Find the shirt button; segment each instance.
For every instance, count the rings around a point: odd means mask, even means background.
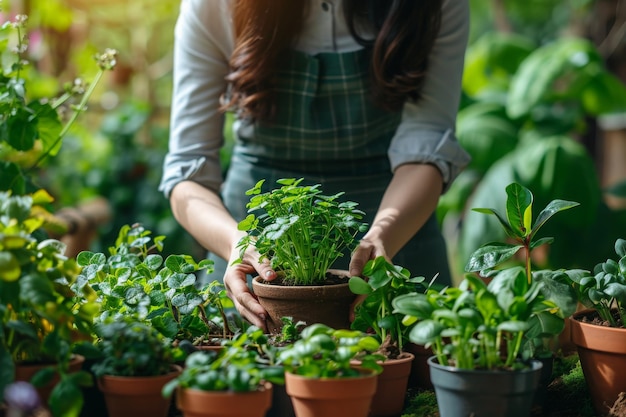
[[[322,9],[327,12],[328,10],[329,12],[330,7],[328,3],[326,2],[322,2]]]

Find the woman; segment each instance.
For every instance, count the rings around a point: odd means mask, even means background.
[[[359,275],[368,260],[382,255],[407,268],[415,275],[438,276],[438,283],[451,283],[446,248],[433,213],[440,196],[469,161],[469,157],[458,144],[453,134],[458,104],[469,20],[468,0],[183,0],[175,34],[174,85],[170,144],[160,188],[170,200],[174,216],[216,260],[222,259],[224,283],[240,314],[252,323],[265,329],[265,312],[248,289],[247,273],[273,279],[276,273],[265,263],[260,264],[254,253],[247,253],[242,264],[230,265],[239,255],[236,245],[243,234],[237,230],[237,222],[246,216],[247,191],[262,178],[270,188],[280,178],[304,178],[308,183],[319,184],[326,195],[344,191],[345,199],[358,202],[370,227],[351,257],[338,267],[349,268],[351,275]],[[227,176],[223,182],[218,155],[223,142],[224,111],[233,109],[238,116],[234,128],[237,138]]]

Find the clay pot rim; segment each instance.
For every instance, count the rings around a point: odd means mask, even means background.
[[[603,331],[614,333],[621,333],[626,331],[626,327],[613,327],[600,325],[581,321],[580,317],[594,313],[597,309],[590,308],[586,308],[586,309],[576,312],[569,318],[578,325],[584,327],[591,327],[595,329],[603,329]]]
[[[396,358],[387,358],[382,362],[406,362],[411,361],[415,359],[415,355],[413,353],[403,350],[402,350]]]
[[[336,275],[342,279],[346,279],[346,282],[337,284],[330,284],[308,285],[293,285],[271,284],[266,284],[261,276],[255,276],[252,281],[253,286],[268,287],[293,288],[300,289],[326,287],[334,287],[347,286],[350,276],[349,271],[345,270],[333,269],[329,269],[328,272]]]
[[[362,371],[359,376],[339,377],[309,377],[302,375],[297,374],[289,371],[285,371],[285,376],[289,375],[290,378],[303,380],[324,381],[344,381],[355,380],[370,377],[377,377],[380,373],[373,370],[368,369]]]
[[[130,376],[108,375],[102,375],[99,379],[106,379],[112,381],[119,380],[123,380],[125,381],[139,378],[144,379],[151,379],[155,380],[166,377],[170,377],[174,374],[179,374],[183,372],[183,367],[177,364],[170,364],[170,372],[164,374],[148,376]]]
[[[16,366],[25,367],[46,367],[50,366],[55,367],[59,362],[49,361],[25,361],[23,362],[16,362]],[[69,363],[70,366],[85,362],[85,357],[81,355],[77,354],[72,354]]]
[[[180,386],[175,389],[178,391],[185,391],[193,395],[211,394],[226,395],[238,396],[247,394],[264,393],[262,392],[273,390],[273,384],[268,381],[264,381],[255,391],[237,392],[229,390],[205,390],[197,388],[189,387],[180,387]]]

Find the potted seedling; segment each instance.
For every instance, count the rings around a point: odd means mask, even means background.
[[[303,329],[298,340],[280,350],[278,357],[279,361],[285,368],[285,383],[287,393],[292,399],[296,417],[311,417],[327,415],[349,415],[355,417],[364,417],[368,415],[377,384],[377,376],[383,370],[379,363],[385,357],[374,353],[380,346],[376,338],[357,330],[335,329],[317,322]],[[353,362],[358,359],[358,366]]]
[[[125,318],[96,325],[97,340],[95,346],[100,355],[90,369],[97,378],[98,387],[104,396],[108,415],[112,417],[151,416],[167,416],[172,397],[164,397],[161,392],[165,384],[180,374],[182,368],[174,363],[184,357],[182,351],[173,347],[157,330],[142,322],[127,317]]]
[[[278,179],[279,187],[267,192],[262,191],[263,179],[246,193],[252,197],[247,205],[249,215],[239,223],[239,229],[248,233],[238,244],[242,255],[248,249],[256,249],[261,261],[267,259],[280,276],[276,280],[266,282],[260,277],[255,277],[252,284],[254,293],[268,313],[268,329],[271,333],[280,331],[282,317],[291,317],[296,321],[304,321],[308,324],[323,323],[335,328],[349,328],[349,307],[355,296],[349,290],[347,272],[338,276],[330,270],[337,259],[355,248],[357,241],[356,235],[365,229],[365,224],[360,221],[364,216],[355,202],[339,200],[343,193],[324,195],[319,185],[302,185],[303,179]]]
[[[574,275],[570,277],[580,302],[587,308],[574,314],[570,319],[572,341],[576,345],[581,365],[592,399],[595,411],[600,415],[606,415],[617,400],[621,393],[626,391],[626,386],[623,376],[626,369],[626,240],[618,238],[614,245],[616,257],[596,264],[592,273]]]
[[[362,277],[352,276],[349,281],[350,290],[358,295],[365,297],[355,308],[355,318],[351,326],[354,329],[373,334],[381,345],[378,352],[386,358],[382,363],[383,370],[379,376],[377,390],[372,403],[371,416],[392,416],[399,415],[403,409],[408,384],[415,355],[404,349],[411,344],[408,336],[410,328],[402,324],[403,315],[393,311],[392,301],[398,296],[418,291],[425,292],[424,277],[411,277],[410,271],[398,265],[394,265],[381,256],[367,262],[363,270]]]
[[[212,261],[208,260],[197,262],[189,255],[182,254],[170,255],[165,259],[162,255],[164,236],[152,236],[152,232],[138,224],[130,226],[126,225],[120,229],[115,246],[109,248],[109,255],[87,251],[81,252],[77,257],[77,262],[82,268],[79,283],[88,283],[94,290],[101,305],[98,321],[103,322],[129,316],[135,317],[150,324],[176,345],[185,339],[196,346],[211,344],[219,346],[222,340],[232,336],[234,321],[227,318],[226,309],[232,305],[221,283],[217,282],[198,287],[198,274],[212,268]]]
[[[405,324],[412,326],[410,337],[413,342],[432,347],[435,356],[428,360],[440,407],[452,402],[460,408],[445,411],[451,415],[465,415],[474,412],[486,415],[528,415],[536,395],[544,362],[537,360],[546,354],[552,358],[548,342],[563,330],[565,319],[576,310],[576,297],[567,279],[580,273],[576,270],[532,271],[532,249],[551,242],[553,238],[539,238],[537,232],[554,214],[577,205],[578,203],[554,199],[540,213],[533,224],[533,196],[529,190],[513,182],[506,189],[507,195],[506,216],[501,215],[496,209],[473,209],[479,212],[495,215],[511,240],[510,242],[491,242],[483,245],[472,254],[466,266],[467,275],[459,288],[448,288],[441,292],[430,289],[425,292],[396,297],[393,302],[395,310],[406,315]],[[462,376],[481,378],[466,384],[467,389],[458,392],[480,399],[477,404],[451,399],[453,380]],[[487,400],[484,393],[471,392],[473,387],[486,386],[498,387],[492,391],[497,398]],[[521,250],[525,253],[521,265],[512,258]],[[520,392],[503,391],[513,387],[522,388]],[[525,397],[529,402],[520,402]]]
[[[449,287],[441,291],[429,289],[424,293],[407,294],[394,299],[393,304],[396,312],[405,314],[405,323],[412,326],[409,336],[411,341],[431,348],[435,355],[428,360],[432,380],[441,416],[477,415],[511,417],[529,415],[535,393],[541,377],[542,362],[522,357],[525,333],[530,329],[530,320],[538,312],[553,311],[556,307],[543,298],[539,289],[539,283],[528,284],[521,268],[516,273],[511,270],[502,272],[495,276],[488,287],[481,278],[468,274],[458,288]]]
[[[554,199],[533,219],[533,194],[529,189],[517,183],[511,183],[506,187],[507,201],[504,215],[494,208],[473,208],[477,212],[495,216],[506,233],[507,242],[486,242],[472,254],[465,268],[465,272],[475,272],[488,280],[491,275],[505,269],[521,267],[529,285],[536,281],[541,283],[540,288],[544,297],[558,306],[561,314],[555,315],[548,311],[534,316],[530,331],[526,335],[529,354],[536,357],[551,358],[554,339],[560,335],[565,325],[565,318],[570,316],[576,309],[576,296],[569,284],[569,276],[576,276],[582,272],[578,270],[533,270],[532,251],[553,243],[554,237],[540,237],[538,232],[552,216],[562,211],[578,206],[578,202]],[[522,256],[516,260],[515,256],[521,252]]]
[[[224,343],[223,349],[219,351],[197,351],[187,357],[182,374],[165,386],[162,393],[166,398],[176,392],[177,405],[184,416],[205,417],[231,416],[246,417],[263,417],[270,408],[272,400],[273,383],[284,383],[284,369],[276,364],[276,352],[261,329],[251,326]]]

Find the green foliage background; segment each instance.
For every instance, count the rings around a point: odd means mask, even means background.
[[[541,266],[572,267],[573,262],[591,266],[607,254],[619,230],[624,230],[624,214],[603,204],[596,156],[590,151],[585,139],[595,134],[595,120],[599,114],[624,111],[625,96],[623,82],[613,74],[624,49],[621,40],[610,53],[597,48],[602,40],[597,33],[600,6],[608,2],[597,0],[471,0],[471,34],[466,63],[463,100],[458,119],[458,138],[473,156],[472,164],[442,199],[438,213],[449,242],[455,270],[460,271],[469,253],[488,240],[498,240],[502,237],[497,223],[467,213],[470,206],[500,208],[505,199],[504,187],[515,180],[533,190],[539,207],[556,197],[580,202],[582,207],[567,214],[544,233],[561,235]],[[5,0],[2,4],[3,13],[25,12],[30,16],[31,40],[28,59],[33,62],[31,97],[51,96],[79,73],[87,78],[93,70],[91,57],[96,50],[113,47],[119,51],[118,68],[99,86],[88,111],[65,139],[60,154],[46,163],[40,173],[41,183],[57,198],[57,207],[72,206],[97,195],[108,198],[115,215],[91,245],[93,250],[103,250],[112,243],[121,225],[139,222],[158,234],[167,236],[165,247],[202,257],[203,251],[175,221],[164,197],[157,191],[162,159],[167,147],[173,31],[180,0],[139,0],[132,2],[117,0]],[[224,168],[228,166],[229,146],[223,152]],[[229,122],[226,133],[228,145],[233,145]],[[550,58],[555,72],[544,71]],[[606,21],[608,38],[610,25],[621,22]]]

